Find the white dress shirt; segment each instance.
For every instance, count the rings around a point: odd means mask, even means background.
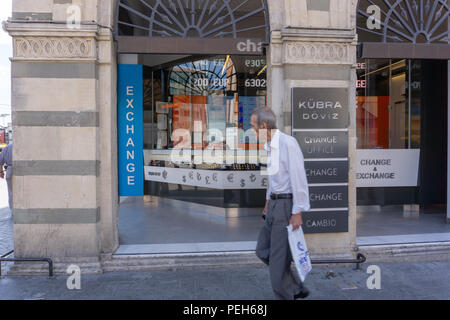
[[[267,171],[269,183],[266,196],[269,201],[271,193],[280,194],[289,193],[293,193],[293,203],[292,214],[297,214],[301,212],[308,211],[310,207],[308,183],[304,166],[304,158],[297,140],[293,137],[276,130],[269,145],[265,143],[265,148],[268,153],[267,157],[268,163]]]

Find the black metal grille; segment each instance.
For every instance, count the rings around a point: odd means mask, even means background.
[[[449,43],[449,31],[448,27],[449,11],[447,0],[359,0],[358,7],[358,20],[357,25],[360,42],[381,42],[414,43]]]
[[[191,38],[259,38],[268,41],[269,20],[266,0],[119,0],[117,5],[116,20],[116,35],[125,36],[168,37]]]

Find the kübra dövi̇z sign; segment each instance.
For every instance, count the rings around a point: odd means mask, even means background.
[[[303,88],[292,88],[292,134],[300,144],[305,161],[305,169],[309,186],[309,193],[311,210],[303,214],[303,229],[305,233],[333,233],[348,232],[348,176],[349,172],[348,153],[349,100],[347,88]]]
[[[348,90],[345,88],[292,88],[292,95],[293,121],[293,129],[330,129],[347,128],[349,121],[349,107]]]

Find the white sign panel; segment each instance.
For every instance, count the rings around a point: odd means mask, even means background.
[[[357,172],[356,177],[357,187],[412,187],[418,185],[418,177],[420,149],[361,149],[357,151]]]
[[[266,189],[268,184],[268,177],[260,174],[260,171],[228,171],[206,170],[202,170],[178,168],[161,167],[151,166],[145,166],[145,180],[174,184],[186,185],[216,189]]]

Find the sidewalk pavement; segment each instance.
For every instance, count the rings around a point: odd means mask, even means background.
[[[81,290],[68,290],[67,285],[68,276],[58,276],[50,279],[45,276],[23,277],[7,276],[0,279],[0,300],[19,299],[42,300],[77,299],[86,299],[91,300],[106,299],[193,300],[269,300],[273,299],[267,268],[208,269],[143,272],[118,272],[101,274],[81,275]],[[345,266],[336,267],[322,266],[314,266],[305,283],[312,293],[308,299],[318,300],[410,299],[424,300],[429,299],[450,299],[450,261],[430,262],[377,263],[381,272],[381,289],[367,289],[367,279],[371,276],[366,272],[370,264],[363,264],[360,270]]]

